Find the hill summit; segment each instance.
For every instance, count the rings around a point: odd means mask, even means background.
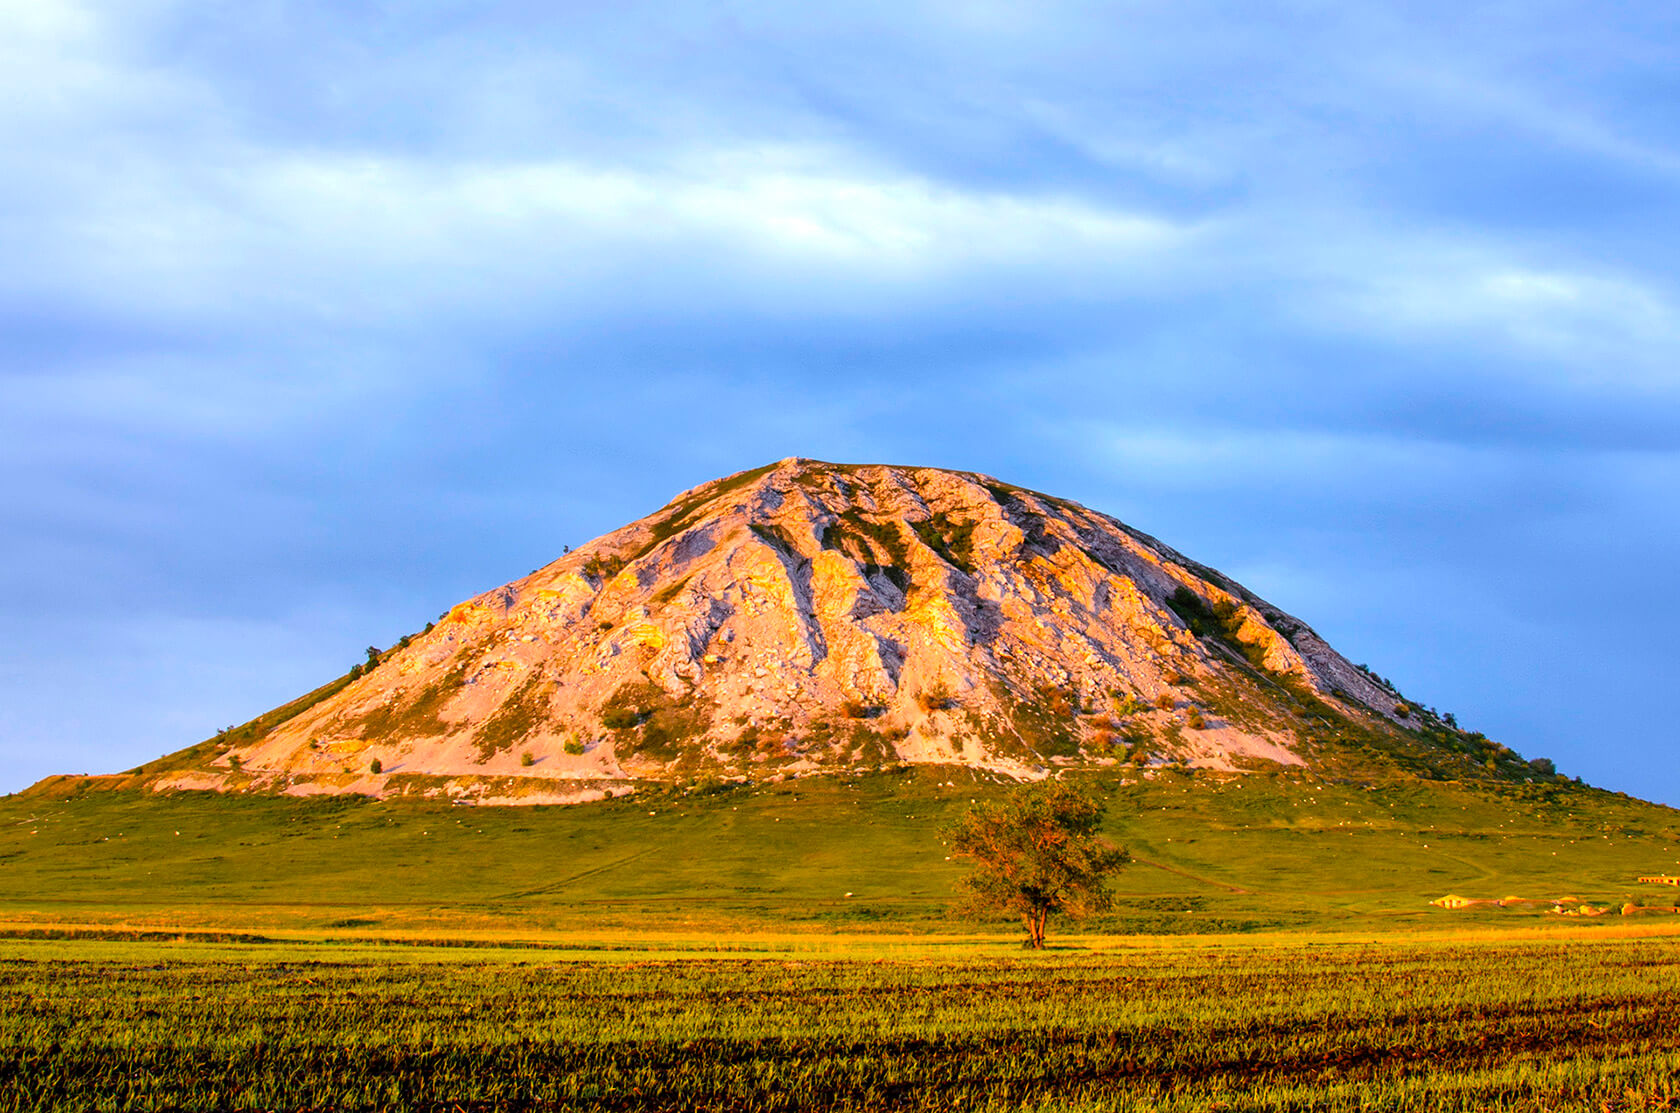
[[[641,779],[760,776],[926,763],[973,766],[1023,778],[1074,765],[1192,766],[1232,771],[1303,764],[1318,770],[1397,765],[1424,776],[1537,776],[1511,752],[1408,704],[1382,679],[1342,658],[1309,627],[1225,577],[1107,515],[981,475],[929,468],[837,465],[793,457],[688,489],[655,513],[601,537],[525,577],[466,601],[345,676],[258,719],[133,772],[152,788],[446,795],[503,803],[584,800],[629,790]]]

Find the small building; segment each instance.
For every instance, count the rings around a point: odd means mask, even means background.
[[[1638,877],[1639,882],[1644,883],[1659,884],[1680,887],[1680,876],[1662,875],[1652,875]]]
[[[1481,902],[1453,894],[1429,902],[1433,905],[1448,909],[1458,909],[1468,907]]]

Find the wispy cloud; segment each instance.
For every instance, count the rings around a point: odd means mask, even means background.
[[[1650,388],[1669,393],[1680,387],[1671,370],[1680,351],[1675,302],[1664,286],[1606,268],[1598,271],[1529,266],[1436,234],[1423,244],[1373,244],[1357,271],[1325,276],[1305,305],[1322,327],[1359,333],[1393,343],[1454,341],[1522,360],[1526,375],[1548,375],[1610,387]],[[1497,365],[1489,372],[1505,374]]]

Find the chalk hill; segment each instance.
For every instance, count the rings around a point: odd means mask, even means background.
[[[658,512],[597,539],[528,576],[471,599],[345,676],[260,718],[125,775],[151,788],[463,796],[484,802],[529,803],[592,799],[633,789],[638,780],[772,775],[914,763],[963,764],[1023,777],[1070,765],[1177,765],[1233,770],[1302,765],[1319,774],[1403,773],[1426,778],[1549,779],[1550,771],[1403,700],[1384,680],[1344,659],[1309,627],[1225,577],[1107,515],[981,475],[927,468],[837,465],[793,458],[686,490]]]

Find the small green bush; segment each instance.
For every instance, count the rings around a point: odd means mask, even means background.
[[[621,730],[633,728],[641,722],[642,717],[639,711],[624,707],[610,707],[602,715],[602,724],[611,730]]]
[[[611,579],[623,570],[626,562],[622,558],[615,556],[604,558],[598,555],[590,558],[583,566],[582,571],[589,577],[601,580]]]
[[[576,756],[583,754],[585,750],[583,743],[574,738],[568,738],[563,745],[564,752],[569,755]]]
[[[1054,719],[1063,720],[1073,717],[1077,713],[1078,697],[1071,697],[1067,691],[1053,686],[1041,686],[1037,691],[1038,700],[1045,714]]]
[[[522,767],[531,767],[534,763],[534,757],[530,751],[523,751],[520,758],[520,763]]]
[[[1187,716],[1187,723],[1190,728],[1197,730],[1202,730],[1207,728],[1208,724],[1200,709],[1195,708],[1191,708]]]
[[[1136,714],[1147,710],[1147,705],[1134,694],[1116,688],[1110,690],[1109,694],[1112,701],[1115,714],[1122,717]]]
[[[382,771],[382,763],[380,759],[374,757],[369,764],[369,771],[373,774],[380,774]]]
[[[947,685],[941,681],[934,684],[920,693],[918,697],[918,703],[925,712],[931,712],[950,709],[956,702],[954,697]]]

